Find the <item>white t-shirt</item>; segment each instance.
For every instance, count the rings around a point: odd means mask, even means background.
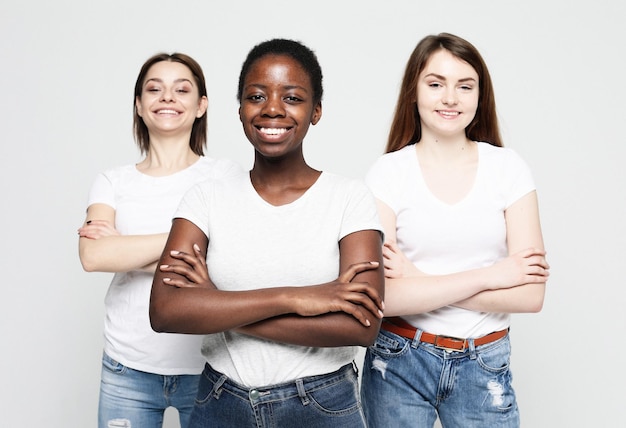
[[[251,184],[249,174],[243,174],[235,179],[205,182],[191,189],[184,198],[176,215],[189,220],[198,226],[208,237],[207,265],[211,279],[220,290],[245,290],[284,286],[310,285],[323,283],[336,279],[339,273],[339,241],[348,234],[363,230],[382,230],[373,197],[363,182],[324,172],[313,185],[297,201],[281,206],[273,206],[261,198]],[[308,347],[284,344],[227,331],[206,336],[202,351],[211,367],[243,385],[256,387],[276,384],[307,376],[330,373],[355,359],[356,347]]]
[[[152,330],[149,320],[149,299],[153,277],[152,273],[137,271],[115,273],[105,298],[104,350],[110,357],[131,368],[146,372],[166,375],[187,374],[200,374],[205,362],[200,353],[202,336],[157,333]],[[170,176],[154,177],[140,173],[134,164],[112,169],[98,175],[90,191],[88,205],[99,203],[106,204],[115,209],[115,227],[123,235],[137,235],[163,233],[169,232],[173,215],[185,192],[195,184],[208,178],[230,176],[240,173],[241,169],[237,164],[227,160],[217,160],[203,157],[189,167]]]
[[[465,198],[454,204],[444,203],[431,193],[424,181],[414,144],[407,146],[397,151],[385,154],[376,161],[367,174],[366,181],[375,196],[393,210],[397,218],[396,230],[398,246],[421,272],[436,275],[454,273],[489,266],[508,255],[504,211],[517,200],[535,189],[533,178],[527,165],[512,149],[496,147],[486,143],[478,143],[478,169],[473,187]],[[476,337],[509,327],[510,314],[476,312],[456,307],[447,306],[428,313],[403,317],[408,323],[430,333],[448,335],[456,337]]]

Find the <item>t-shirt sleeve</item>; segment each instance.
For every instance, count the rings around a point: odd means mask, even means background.
[[[397,186],[392,186],[392,181],[395,177],[393,169],[391,165],[391,161],[388,156],[383,156],[376,161],[369,169],[365,177],[365,183],[376,199],[381,201],[390,207],[395,211],[394,196],[394,190]]]
[[[87,206],[89,206],[98,203],[109,205],[116,210],[115,195],[112,181],[103,173],[101,173],[96,176],[89,193]]]
[[[193,223],[199,228],[208,236],[208,228],[209,208],[207,189],[208,191],[208,183],[200,183],[195,185],[186,192],[181,201],[175,213],[173,218],[183,218]]]
[[[383,230],[378,215],[374,197],[365,184],[357,180],[351,182],[348,201],[345,211],[344,219],[341,228],[340,235],[340,239],[351,233],[364,230],[377,230],[383,234]]]
[[[535,183],[530,169],[527,163],[516,152],[511,149],[507,149],[507,155],[505,161],[505,170],[509,179],[505,181],[505,188],[503,189],[505,196],[505,205],[506,209],[525,195],[536,189]]]

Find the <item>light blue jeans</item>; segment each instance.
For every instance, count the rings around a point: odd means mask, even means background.
[[[194,398],[197,392],[200,375],[178,375],[166,376],[138,371],[127,367],[112,359],[107,355],[103,353],[101,383],[98,416],[98,428],[162,428],[165,408],[172,407],[178,409],[181,427],[186,428],[194,403]]]
[[[201,378],[196,403],[190,422],[189,428],[230,428],[245,427],[268,428],[327,428],[331,427],[352,428],[366,428],[358,394],[358,383],[356,369],[353,364],[349,364],[330,374],[302,378],[291,382],[259,388],[247,388],[236,383],[223,374],[214,370],[207,364]]]
[[[370,428],[409,427],[423,428],[433,427],[438,415],[443,428],[516,428],[520,426],[519,412],[514,391],[511,385],[512,376],[509,368],[510,358],[510,341],[508,335],[501,339],[478,347],[470,340],[468,349],[460,352],[440,349],[432,345],[418,342],[422,332],[418,330],[414,339],[410,340],[381,329],[374,345],[368,348],[364,362],[361,395],[367,422]]]

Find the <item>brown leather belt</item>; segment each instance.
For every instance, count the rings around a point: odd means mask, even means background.
[[[432,344],[439,348],[454,351],[463,351],[469,347],[468,343],[468,339],[459,338],[422,332],[420,339],[421,342]],[[381,329],[394,333],[410,340],[414,339],[417,329],[399,317],[391,317],[389,318],[384,318],[381,325]],[[486,335],[473,340],[475,346],[479,346],[493,342],[504,337],[508,334],[509,329],[504,329]]]

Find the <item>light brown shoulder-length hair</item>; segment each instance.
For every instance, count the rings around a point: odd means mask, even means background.
[[[158,53],[148,59],[143,65],[137,78],[134,91],[133,106],[133,127],[135,140],[139,147],[142,154],[146,154],[150,147],[150,142],[148,129],[143,120],[137,111],[136,104],[137,98],[141,96],[144,82],[149,69],[155,64],[162,61],[177,62],[187,66],[191,72],[198,88],[200,98],[206,95],[208,99],[205,78],[201,66],[191,57],[182,53]],[[202,156],[206,145],[207,131],[207,113],[205,112],[200,118],[196,118],[193,125],[189,144],[192,151],[196,154]]]
[[[479,99],[476,114],[471,123],[467,126],[465,131],[467,138],[473,141],[480,141],[501,147],[502,143],[495,106],[495,99],[492,82],[486,64],[477,49],[469,42],[457,36],[447,33],[427,36],[418,43],[411,55],[407,63],[399,94],[386,148],[386,153],[398,150],[410,144],[418,143],[421,139],[421,123],[416,101],[418,78],[432,55],[439,50],[447,50],[456,57],[472,66],[478,75],[479,81]]]

